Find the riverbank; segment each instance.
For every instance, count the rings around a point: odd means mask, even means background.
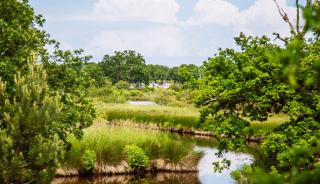
[[[127,161],[128,155],[125,148],[129,145],[134,145],[139,148],[140,148],[150,161],[148,165],[146,166],[145,171],[149,172],[159,171],[176,172],[196,172],[197,161],[201,158],[202,154],[193,150],[195,143],[191,140],[182,141],[180,136],[152,130],[140,129],[124,125],[114,126],[102,121],[98,121],[92,126],[85,130],[85,134],[81,140],[78,140],[71,136],[68,139],[72,145],[71,150],[66,153],[64,161],[61,168],[57,171],[57,175],[64,176],[81,175],[81,173],[84,169],[84,165],[83,161],[85,152],[89,150],[92,151],[95,157],[95,162],[92,171],[89,171],[93,174],[127,174],[135,172],[129,165]]]
[[[201,157],[201,156],[186,160],[180,163],[176,163],[170,162],[164,159],[158,159],[150,161],[149,166],[143,170],[143,173],[156,173],[160,172],[165,173],[165,172],[176,173],[181,173],[198,172],[197,164]],[[119,164],[113,165],[104,164],[100,163],[101,164],[96,164],[92,171],[89,175],[93,176],[97,176],[110,175],[108,176],[117,175],[132,175],[136,174],[136,170],[130,167],[127,161],[123,160]],[[54,176],[59,177],[63,177],[80,176],[84,174],[81,168],[75,168],[66,167],[62,168],[58,168]]]
[[[95,101],[94,103],[98,113],[98,117],[112,122],[113,121],[128,120],[135,123],[147,124],[154,124],[162,128],[166,129],[170,128],[173,132],[181,133],[181,131],[190,132],[188,133],[194,134],[194,132],[207,132],[203,126],[199,121],[200,116],[199,109],[190,106],[184,107],[177,107],[158,105],[137,105],[125,103],[120,103],[116,104],[112,103],[107,103],[99,101]],[[284,123],[289,121],[289,116],[282,114],[271,114],[266,121],[261,122],[259,121],[251,121],[247,119],[250,123],[250,127],[251,127],[255,135],[259,136],[271,131],[275,128]],[[253,140],[253,138],[248,138]]]
[[[195,108],[190,106],[186,107],[175,107],[160,105],[145,105],[147,106],[139,105],[135,105],[126,103],[120,104],[105,103],[100,101],[95,101],[94,105],[97,109],[98,117],[105,119],[109,121],[126,120],[131,120],[138,123],[147,123],[145,124],[152,123],[161,126],[190,129],[196,129],[200,128],[199,119],[200,115],[199,110]]]

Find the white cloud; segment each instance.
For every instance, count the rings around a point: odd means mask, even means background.
[[[84,49],[99,58],[105,54],[111,54],[117,50],[123,50],[130,49],[138,51],[147,58],[155,58],[156,61],[168,59],[166,64],[173,65],[172,61],[180,59],[182,63],[185,58],[190,58],[199,64],[205,59],[211,56],[220,47],[224,48],[227,47],[236,48],[232,38],[242,32],[244,32],[249,35],[260,36],[264,34],[272,37],[272,32],[277,32],[283,35],[289,35],[289,27],[282,19],[273,0],[257,0],[249,7],[243,10],[226,0],[197,0],[189,18],[186,21],[178,20],[177,15],[180,10],[179,4],[174,0],[96,0],[89,14],[63,16],[56,18],[55,21],[66,21],[81,20],[77,23],[83,24],[83,29],[75,29],[71,31],[87,32],[90,28],[90,33],[86,36],[86,41],[82,42],[88,47]],[[286,11],[293,22],[295,17],[295,9],[287,5],[286,0],[278,0],[280,6]],[[86,21],[99,21],[94,24],[88,25]]]
[[[166,23],[175,22],[177,19],[176,14],[179,10],[179,4],[174,0],[98,0],[94,6],[94,14],[95,18],[104,20],[119,21],[148,21]]]
[[[234,24],[237,22],[238,14],[239,14],[239,10],[237,7],[230,3],[224,0],[199,0],[194,8],[194,10],[193,14],[187,22],[188,23],[192,25],[207,24],[225,25]]]
[[[284,22],[279,14],[276,6],[273,0],[257,0],[252,6],[245,10],[240,13],[239,17],[238,24],[234,24],[237,31],[244,31],[250,34],[256,35],[260,35],[265,34],[270,36],[273,32],[277,32],[283,35],[288,36],[290,32],[289,27],[286,22]],[[278,0],[280,7],[284,9],[290,18],[292,18],[295,14],[295,9],[287,5],[285,0]],[[295,18],[290,20],[295,23]]]
[[[98,55],[110,54],[117,50],[126,50],[128,49],[137,51],[147,57],[156,57],[154,56],[163,57],[176,57],[189,55],[188,54],[184,41],[185,40],[184,35],[178,27],[172,26],[161,26],[159,27],[143,28],[139,29],[121,30],[106,30],[102,31],[94,37],[92,41],[89,45],[88,50]]]
[[[218,26],[229,26],[233,29],[235,34],[237,34],[242,31],[248,34],[256,35],[260,35],[265,34],[270,36],[272,32],[278,32],[285,35],[289,35],[289,29],[286,23],[282,19],[278,13],[278,11],[274,1],[270,0],[256,0],[254,4],[247,9],[243,10],[240,10],[234,5],[225,0],[199,0],[194,9],[193,15],[191,16],[187,22],[188,25],[204,25],[208,24]],[[278,0],[279,4],[287,13],[292,18],[295,12],[294,8],[288,6],[285,0]]]

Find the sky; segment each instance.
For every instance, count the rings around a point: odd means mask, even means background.
[[[105,54],[111,55],[114,51],[135,50],[144,56],[147,64],[158,64],[170,66],[177,66],[181,64],[195,64],[200,65],[206,60],[217,52],[218,48],[236,48],[233,38],[243,32],[248,35],[257,36],[266,35],[273,38],[272,33],[277,32],[284,36],[289,35],[289,28],[279,15],[273,0],[45,0],[29,0],[37,13],[44,15],[46,22],[44,28],[52,37],[60,42],[63,49],[76,49],[83,48],[85,53],[93,56],[92,61],[99,62]],[[286,11],[290,18],[294,23],[295,11],[292,0],[278,0],[279,5]]]

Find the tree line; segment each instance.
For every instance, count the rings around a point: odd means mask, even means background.
[[[129,83],[143,83],[148,84],[151,82],[157,82],[162,83],[166,81],[172,81],[178,83],[183,83],[189,80],[187,75],[190,75],[195,78],[199,80],[203,68],[193,64],[183,64],[178,67],[169,67],[161,65],[153,64],[146,64],[144,57],[140,54],[134,51],[130,50],[126,50],[124,51],[117,51],[112,55],[105,55],[101,61],[96,63],[88,63],[84,66],[83,70],[87,72],[91,78],[95,80],[95,85],[99,87],[103,86],[103,81],[107,79],[111,80],[114,84],[120,81],[125,81]]]

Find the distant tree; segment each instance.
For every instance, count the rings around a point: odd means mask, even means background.
[[[149,76],[149,80],[154,82],[158,81],[158,80],[162,82],[166,80],[168,80],[169,68],[169,67],[161,65],[157,65],[149,64],[151,65],[147,65],[147,69]]]
[[[113,83],[117,83],[118,81],[122,80],[126,81],[130,83],[137,83],[148,82],[148,78],[146,68],[145,61],[142,55],[131,50],[126,50],[122,52],[116,51],[113,56],[107,55],[104,56],[103,60],[99,64],[102,68],[106,76],[110,78],[113,82]]]
[[[183,77],[184,82],[192,79],[199,79],[200,77],[200,69],[197,65],[191,64],[182,64],[179,68],[178,73],[179,71],[179,75]]]
[[[169,69],[168,78],[168,80],[173,80],[175,82],[181,83],[183,82],[183,78],[182,77],[179,73],[179,67],[173,67]]]

